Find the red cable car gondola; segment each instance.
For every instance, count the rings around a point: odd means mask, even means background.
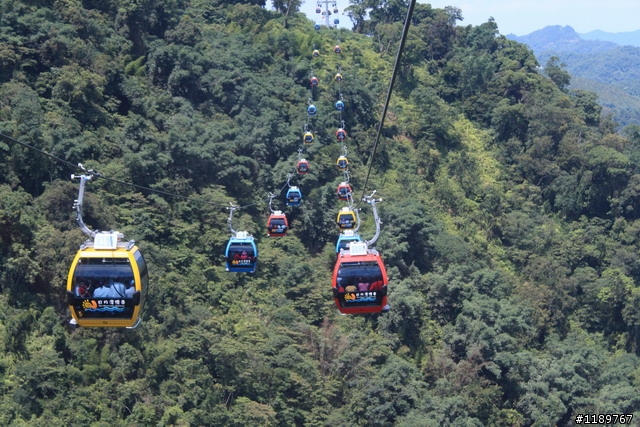
[[[271,213],[267,221],[267,235],[270,237],[281,237],[286,235],[288,228],[288,221],[286,216],[283,212],[279,211],[275,211]]]
[[[336,137],[339,141],[343,141],[346,139],[347,135],[346,131],[342,128],[339,128],[336,132]]]
[[[341,250],[336,261],[333,272],[332,283],[334,300],[337,307],[342,314],[357,314],[385,312],[389,310],[387,291],[389,281],[384,264],[378,252],[374,249],[368,249],[366,242],[352,242],[347,251]]]
[[[305,159],[300,159],[297,163],[296,168],[298,173],[300,174],[304,174],[308,173],[310,169],[310,165],[308,161]]]
[[[339,199],[341,200],[348,201],[353,191],[352,192],[352,187],[346,182],[342,182],[338,185],[337,190],[337,194]]]
[[[318,78],[314,76],[310,78],[310,85],[313,87],[318,86],[319,82]]]

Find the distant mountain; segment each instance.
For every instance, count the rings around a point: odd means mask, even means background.
[[[640,29],[632,32],[625,32],[613,33],[597,30],[586,33],[580,33],[581,38],[585,40],[596,40],[612,42],[622,46],[633,46],[640,47]]]
[[[548,26],[543,29],[535,31],[525,36],[518,36],[510,34],[505,37],[529,45],[535,52],[550,51],[584,53],[590,53],[601,52],[613,49],[619,46],[615,43],[610,41],[592,40],[585,40],[570,26]]]
[[[551,56],[558,57],[572,77],[570,88],[587,90],[597,93],[601,105],[613,113],[615,120],[623,126],[631,123],[640,124],[640,47],[629,45],[621,45],[609,40],[586,40],[570,26],[549,26],[524,36],[506,35],[507,38],[526,44],[532,49],[542,68]],[[595,30],[587,37],[595,37],[601,34],[613,34]],[[640,36],[640,31],[632,33],[616,33],[629,35],[634,34]],[[630,35],[624,40],[631,40]]]

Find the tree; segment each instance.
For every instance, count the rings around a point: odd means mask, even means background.
[[[545,65],[544,72],[553,82],[560,90],[565,91],[570,82],[571,77],[569,73],[565,70],[566,66],[565,64],[560,62],[560,58],[556,56],[551,56]]]

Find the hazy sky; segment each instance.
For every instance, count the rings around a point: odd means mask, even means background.
[[[419,0],[420,3],[429,3],[435,8],[443,8],[447,6],[454,6],[460,8],[464,19],[459,25],[478,25],[485,22],[491,17],[495,19],[500,33],[505,35],[511,33],[518,35],[525,35],[549,25],[568,25],[572,27],[579,33],[584,33],[596,30],[602,30],[608,32],[622,32],[640,30],[640,0],[537,0],[533,1],[521,0],[433,0],[429,1]]]
[[[459,25],[479,25],[487,21],[492,16],[496,22],[500,33],[505,35],[511,33],[522,36],[550,25],[569,25],[579,33],[601,30],[608,32],[623,32],[640,30],[640,0],[476,0],[417,0],[421,3],[429,3],[435,8],[443,8],[448,5],[460,8],[464,19]],[[316,0],[305,0],[301,10],[313,19],[320,23],[320,15],[315,15]],[[340,19],[340,24],[350,28],[348,16],[341,15],[349,0],[335,0],[340,13],[336,16]],[[331,15],[331,23],[335,15]]]

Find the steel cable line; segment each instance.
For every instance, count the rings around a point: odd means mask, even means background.
[[[154,193],[186,200],[192,196],[188,196],[156,189],[108,177],[101,174],[95,171],[90,171],[91,174],[103,180],[138,189]],[[44,155],[58,162],[73,168],[86,170],[81,163],[75,164],[67,160],[63,159],[45,151],[7,135],[0,133],[0,139],[13,143],[15,143]],[[227,204],[210,203],[206,202],[205,203],[218,207],[222,207],[226,208]],[[239,206],[236,208],[246,208],[257,205],[257,203],[248,204],[248,205]]]
[[[407,36],[414,7],[415,7],[416,0],[410,0],[409,6],[406,17],[400,42],[396,56],[393,70],[381,118],[378,127],[372,153],[369,158],[367,174],[364,182],[361,200],[358,204],[364,199],[373,164],[373,160],[375,156],[379,142],[384,122],[393,88],[394,83],[399,67],[401,57]]]

